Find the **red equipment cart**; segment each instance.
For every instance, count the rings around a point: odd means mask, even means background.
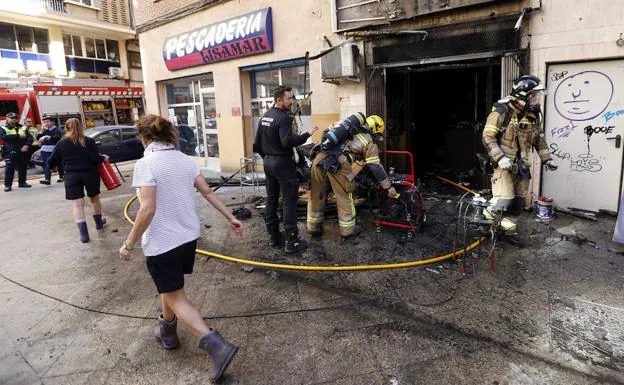
[[[377,230],[381,232],[381,226],[388,226],[408,231],[409,234],[418,229],[423,225],[426,219],[426,214],[423,207],[423,199],[421,194],[419,185],[415,179],[413,154],[408,151],[383,151],[379,154],[385,156],[387,165],[389,156],[400,156],[407,157],[408,168],[405,173],[400,173],[392,172],[392,167],[388,168],[387,172],[397,193],[397,197],[389,197],[384,192],[380,192],[379,197],[379,212],[373,223],[377,226]]]

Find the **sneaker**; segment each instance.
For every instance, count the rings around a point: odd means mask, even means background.
[[[12,191],[12,188],[9,186],[5,186],[4,188],[4,192],[8,192]]]
[[[51,184],[49,180],[42,180],[38,183],[45,185],[49,185]]]
[[[21,183],[23,184],[19,184],[18,187],[21,188],[28,188],[33,187],[30,184],[26,183]]]

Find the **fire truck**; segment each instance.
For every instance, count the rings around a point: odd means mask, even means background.
[[[35,85],[33,91],[9,91],[0,93],[0,125],[4,125],[6,121],[6,113],[11,112],[18,112],[21,125],[28,118],[32,119],[34,125],[41,124],[41,116],[50,116],[55,120],[56,125],[62,127],[68,118],[77,118],[81,120],[85,128],[90,128],[109,125],[131,125],[145,113],[142,87],[90,86],[75,86]]]

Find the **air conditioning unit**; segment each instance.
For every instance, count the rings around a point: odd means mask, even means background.
[[[122,68],[118,67],[109,67],[109,77],[112,78],[123,78],[124,74]]]
[[[358,80],[359,72],[359,49],[357,45],[353,44],[345,44],[332,50],[325,55],[321,57],[321,73],[323,81],[335,81],[341,79]]]

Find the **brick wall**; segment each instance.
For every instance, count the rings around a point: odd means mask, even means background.
[[[191,5],[200,5],[203,3],[210,4],[211,0],[136,0],[136,13],[135,17],[137,26],[140,26],[148,22],[156,20],[165,15],[173,13]],[[211,2],[218,3],[222,2],[224,1],[215,0]]]

